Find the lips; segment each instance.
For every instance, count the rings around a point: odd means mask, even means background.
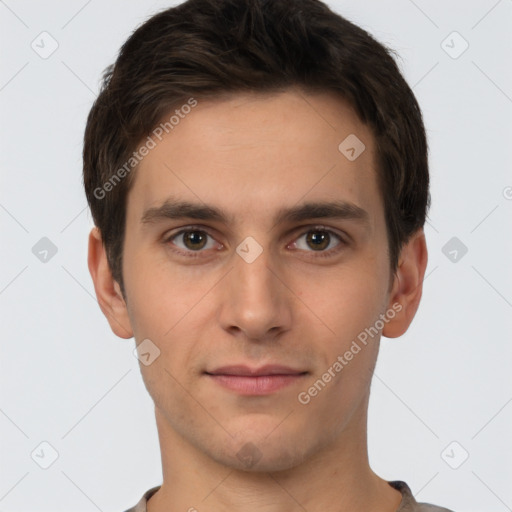
[[[282,365],[266,365],[259,368],[251,368],[245,365],[233,365],[231,366],[226,366],[218,368],[212,371],[205,372],[210,375],[222,375],[243,376],[252,377],[270,375],[298,375],[308,373],[303,370],[298,370]]]
[[[241,395],[249,395],[258,396],[269,395],[301,380],[308,372],[281,365],[266,365],[255,369],[245,365],[232,365],[218,368],[214,370],[205,372],[210,379],[223,388]]]

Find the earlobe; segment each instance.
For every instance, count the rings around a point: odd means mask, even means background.
[[[422,294],[423,283],[428,257],[425,236],[422,228],[410,237],[409,241],[404,244],[400,253],[399,261],[389,299],[388,308],[392,308],[397,312],[399,303],[401,308],[398,312],[385,326],[382,332],[383,336],[391,338],[398,337],[405,333],[410,325],[417,311]]]
[[[107,319],[114,334],[122,338],[127,339],[133,337],[133,331],[130,322],[126,303],[123,297],[118,283],[113,278],[108,262],[100,231],[97,227],[93,227],[89,235],[88,258],[88,266],[94,285],[96,296],[100,307]]]

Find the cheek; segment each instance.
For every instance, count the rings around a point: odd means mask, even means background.
[[[190,272],[184,273],[177,265],[171,265],[164,251],[159,251],[157,257],[149,251],[129,251],[131,244],[127,243],[123,270],[125,278],[125,284],[128,297],[129,314],[136,339],[150,338],[163,339],[171,334],[174,329],[184,320],[190,321],[196,306],[214,283],[211,277],[193,276]]]
[[[129,315],[137,344],[148,338],[159,349],[159,357],[149,366],[139,365],[148,391],[163,402],[177,400],[183,391],[182,387],[174,381],[173,376],[184,386],[191,388],[201,357],[201,344],[198,339],[211,319],[212,311],[210,292],[218,280],[218,276],[207,274],[202,276],[184,272],[166,262],[154,262],[150,265],[134,258],[125,265],[128,270],[142,268],[144,272],[131,272],[126,291],[129,295]]]
[[[334,344],[342,346],[356,337],[361,331],[374,324],[386,304],[388,277],[383,266],[378,260],[369,259],[366,263],[337,268],[323,276],[320,280],[316,279],[314,288],[301,286],[301,299],[309,308],[328,328]]]
[[[375,330],[375,325],[385,306],[385,294],[387,282],[386,274],[380,275],[380,268],[370,271],[362,269],[337,269],[333,275],[323,281],[324,286],[318,286],[313,293],[301,295],[305,301],[329,329],[324,330],[326,334],[320,337],[316,327],[312,334],[316,342],[316,354],[319,358],[315,373],[303,390],[310,396],[310,411],[318,411],[318,417],[325,417],[324,410],[329,409],[336,418],[348,417],[366,395],[378,354],[380,334],[380,329]],[[330,426],[334,429],[340,429],[340,425],[334,418]]]

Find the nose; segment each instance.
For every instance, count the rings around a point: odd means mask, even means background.
[[[273,261],[268,251],[264,250],[254,261],[246,260],[238,254],[233,255],[234,268],[228,273],[224,284],[220,315],[220,320],[222,327],[233,335],[246,338],[253,341],[267,341],[275,338],[281,333],[291,328],[293,292],[287,286],[285,277],[280,266]]]

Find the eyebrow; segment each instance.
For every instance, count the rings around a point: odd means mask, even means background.
[[[367,211],[351,202],[341,201],[323,201],[309,202],[291,207],[278,210],[274,219],[274,224],[290,223],[299,222],[316,218],[331,219],[342,219],[359,221],[369,226],[369,215]],[[229,216],[215,206],[179,200],[168,199],[160,206],[146,209],[141,218],[141,224],[153,223],[170,219],[174,220],[189,219],[215,221],[226,224],[233,220],[233,216]]]

